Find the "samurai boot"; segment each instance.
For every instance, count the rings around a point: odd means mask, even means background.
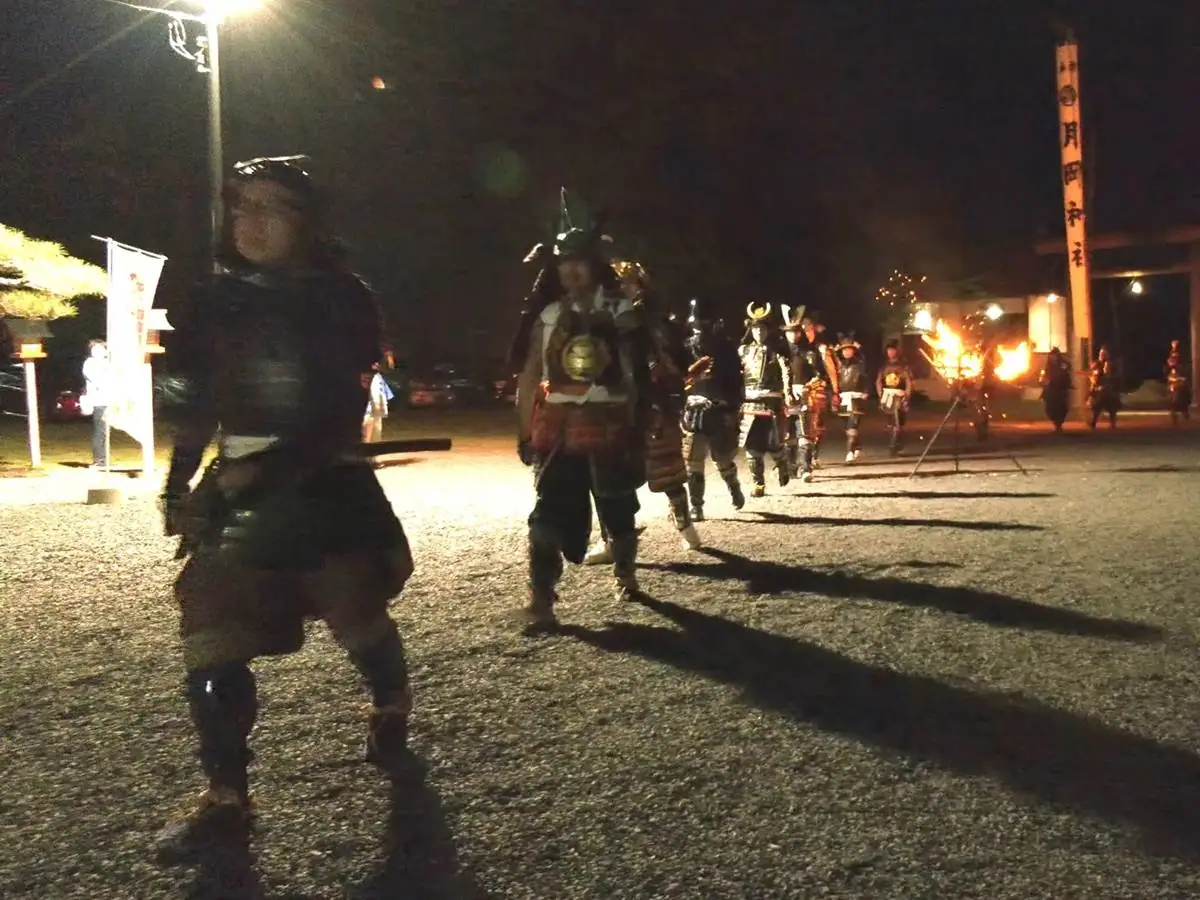
[[[185,682],[189,708],[199,739],[199,755],[209,786],[173,815],[155,839],[157,854],[165,862],[186,862],[206,847],[243,841],[249,837],[253,818],[253,807],[248,789],[248,768],[252,755],[247,743],[257,712],[256,688],[253,674],[243,662],[190,671]]]
[[[847,448],[845,463],[853,463],[859,458],[861,450],[859,438],[859,432],[857,427],[851,427],[846,429]]]
[[[408,748],[409,721],[411,716],[413,701],[411,688],[407,687],[384,705],[375,704],[369,711],[365,760],[389,775],[399,775],[411,758]]]
[[[363,651],[350,651],[351,660],[370,686],[373,703],[369,716],[368,730],[365,748],[365,760],[387,773],[396,773],[409,758],[407,745],[409,721],[413,705],[413,699],[403,644],[394,624],[389,621],[388,632]]]
[[[787,465],[790,476],[798,476],[801,470],[800,467],[801,449],[797,442],[789,440],[786,446]]]
[[[613,568],[616,600],[633,600],[641,593],[636,574],[636,561],[638,545],[638,534],[634,532],[629,534],[613,538],[612,542],[614,559]]]
[[[800,477],[802,482],[809,483],[813,481],[814,475],[813,471],[815,459],[815,444],[803,438],[799,448],[801,460],[801,464]]]
[[[554,608],[558,600],[556,587],[563,570],[561,551],[556,545],[536,539],[531,534],[529,545],[529,601],[522,611],[522,616],[528,628],[535,630],[552,628],[558,624]]]
[[[705,489],[705,476],[703,472],[690,472],[688,476],[687,487],[690,500],[690,520],[695,523],[704,521],[704,514],[703,510]]]
[[[688,497],[685,491],[680,488],[678,493],[669,494],[670,506],[670,519],[678,531],[685,549],[696,550],[701,547],[700,538],[689,516]]]
[[[742,490],[737,474],[736,468],[731,467],[729,471],[722,473],[722,477],[730,494],[732,505],[737,510],[741,510],[745,505],[746,499]]]
[[[765,496],[765,458],[760,454],[756,454],[749,457],[749,467],[752,479],[752,487],[751,498],[759,498]]]
[[[611,542],[601,522],[599,538],[588,551],[583,561],[583,565],[607,565],[613,562]]]
[[[780,450],[774,456],[775,463],[778,481],[780,487],[785,487],[790,483],[792,472],[792,464],[787,455],[785,450]]]

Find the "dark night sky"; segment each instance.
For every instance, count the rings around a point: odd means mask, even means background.
[[[419,332],[423,345],[447,347],[464,322],[489,331],[501,346],[529,279],[519,259],[549,228],[559,183],[612,210],[619,247],[637,250],[674,298],[708,295],[738,311],[749,299],[810,303],[847,326],[885,274],[899,264],[943,280],[1003,270],[1041,234],[1061,233],[1053,56],[1058,26],[1073,23],[1080,39],[1092,230],[1200,222],[1200,131],[1194,109],[1200,90],[1200,3],[1038,3],[1031,0],[842,0],[838,2],[555,0],[325,2],[274,0],[267,12],[229,24],[224,34],[227,159],[304,151],[336,191],[342,224],[363,272],[383,293],[398,339]],[[205,81],[167,46],[165,21],[97,0],[6,0],[0,13],[0,220],[98,257],[85,236],[101,232],[172,256],[162,294],[167,305],[199,269],[205,222]],[[387,78],[389,91],[369,89],[374,74]]]

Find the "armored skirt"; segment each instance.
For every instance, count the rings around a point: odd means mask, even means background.
[[[195,549],[176,581],[175,594],[181,608],[181,635],[187,667],[191,670],[266,656],[291,654],[303,646],[305,620],[318,617],[326,622],[337,640],[349,650],[371,646],[391,626],[386,610],[414,570],[407,538],[372,470],[363,464],[328,467],[300,484],[269,493],[250,509],[241,511]]]
[[[663,493],[675,488],[681,488],[686,485],[687,475],[683,451],[683,435],[678,414],[668,410],[658,410],[647,436],[646,462],[647,466],[647,486],[651,492]]]

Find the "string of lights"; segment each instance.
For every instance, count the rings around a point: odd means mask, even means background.
[[[919,286],[927,281],[925,275],[917,278],[896,268],[885,283],[876,291],[875,301],[885,305],[890,309],[894,309],[920,302],[918,292]]]

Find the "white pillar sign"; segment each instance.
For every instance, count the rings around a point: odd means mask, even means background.
[[[1073,39],[1068,39],[1057,46],[1057,99],[1060,119],[1059,140],[1061,151],[1061,177],[1063,187],[1068,269],[1073,331],[1070,358],[1076,372],[1082,372],[1091,362],[1091,328],[1090,265],[1087,247],[1079,81],[1078,46]],[[1076,403],[1082,398],[1082,391],[1076,391]]]

